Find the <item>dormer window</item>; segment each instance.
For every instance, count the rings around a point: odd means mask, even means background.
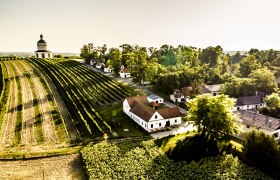
[[[155,119],[157,119],[157,115],[155,115]]]

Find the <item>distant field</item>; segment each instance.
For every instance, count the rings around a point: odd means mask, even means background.
[[[72,154],[74,155],[69,155],[54,157],[38,159],[34,159],[26,161],[22,160],[14,161],[0,161],[0,179],[57,179],[70,180],[75,179],[80,180],[87,179],[79,154]]]

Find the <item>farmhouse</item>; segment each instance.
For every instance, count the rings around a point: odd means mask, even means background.
[[[257,131],[261,131],[268,135],[274,135],[275,138],[279,140],[280,138],[280,120],[278,119],[267,116],[260,114],[255,113],[251,111],[238,110],[237,113],[241,121],[241,127],[244,132],[249,132],[254,130]]]
[[[127,78],[131,77],[131,74],[128,68],[123,66],[122,64],[121,69],[120,73],[119,73],[122,78]]]
[[[107,64],[105,64],[104,68],[104,72],[107,73],[111,73],[112,71],[111,67]]]
[[[233,111],[242,110],[258,109],[266,106],[265,102],[263,101],[264,95],[263,93],[260,93],[254,96],[250,96],[240,97],[237,98],[236,103],[233,109]]]
[[[164,103],[164,99],[163,98],[156,95],[151,95],[147,96],[147,99],[149,103],[154,102],[161,104]]]
[[[97,69],[101,69],[105,67],[105,64],[101,62],[98,62],[98,64],[97,62],[95,66]]]
[[[170,95],[170,100],[176,103],[178,102],[178,103],[187,101],[191,98],[189,98],[189,94],[192,90],[192,87],[188,87],[190,86],[186,87],[183,87],[180,91],[179,89],[175,89],[174,93]]]
[[[157,131],[170,126],[177,125],[181,124],[181,119],[182,113],[180,112],[178,107],[169,108],[164,108],[156,110],[155,106],[153,105],[158,104],[154,101],[148,101],[152,99],[145,96],[137,96],[135,97],[129,97],[124,100],[123,105],[123,111],[140,126],[144,129],[149,132],[152,132]]]
[[[47,50],[47,42],[43,39],[43,35],[41,33],[40,38],[40,39],[37,43],[37,51],[35,51],[35,54],[36,58],[52,58],[52,52]]]
[[[198,86],[199,90],[199,93],[202,94],[209,93],[213,96],[219,95],[219,94],[221,90],[221,86],[220,84],[216,84],[214,85],[202,85]]]

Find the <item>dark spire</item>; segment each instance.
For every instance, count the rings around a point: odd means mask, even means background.
[[[43,39],[43,35],[41,33],[40,38],[42,41]]]

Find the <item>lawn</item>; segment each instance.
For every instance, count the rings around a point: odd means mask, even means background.
[[[139,126],[122,111],[122,102],[120,102],[100,108],[98,111],[101,116],[103,120],[105,120],[112,129],[115,132],[112,134],[116,136],[114,137],[134,137],[145,136],[149,135],[148,133]],[[128,129],[128,131],[124,131],[124,129]]]

